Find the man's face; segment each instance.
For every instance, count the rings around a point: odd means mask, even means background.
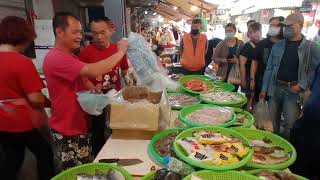
[[[79,48],[82,40],[82,27],[80,21],[72,17],[68,17],[68,26],[63,29],[64,28],[57,28],[57,38],[62,41],[64,45],[68,48],[72,50],[75,50]]]
[[[192,24],[191,27],[191,29],[200,30],[201,28],[201,24]]]
[[[100,22],[92,22],[91,25],[92,36],[93,40],[93,44],[100,48],[105,48],[108,44],[110,41],[110,40],[112,33],[107,23],[102,21]]]
[[[249,27],[248,35],[250,39],[250,41],[254,43],[258,43],[261,39],[262,33],[260,30],[255,31],[250,28]]]

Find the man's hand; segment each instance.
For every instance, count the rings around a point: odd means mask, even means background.
[[[301,90],[300,86],[298,84],[296,85],[291,86],[291,91],[296,94],[298,94]]]
[[[91,89],[90,92],[96,94],[103,94],[103,93],[100,89],[96,87],[96,88]]]
[[[253,79],[251,80],[250,81],[250,88],[252,91],[255,90],[255,80]]]
[[[266,92],[262,91],[261,91],[259,99],[261,99],[265,100],[266,94]]]
[[[121,40],[117,43],[118,47],[119,52],[120,51],[123,51],[125,54],[127,52],[128,46],[128,41],[123,39]]]
[[[247,88],[247,84],[245,80],[242,80],[241,83],[241,89],[244,90]]]
[[[234,58],[230,59],[228,59],[228,62],[232,64],[236,64],[238,61],[238,59],[235,55]]]

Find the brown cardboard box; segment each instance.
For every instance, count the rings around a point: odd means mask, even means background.
[[[160,117],[161,117],[160,113],[162,96],[162,92],[151,92],[148,88],[141,86],[133,86],[124,89],[122,93],[123,98],[127,102],[119,103],[112,103],[111,105],[110,122],[110,126],[114,131],[119,130],[126,130],[128,131],[132,130],[137,131],[141,130],[144,131],[155,131],[159,130]]]

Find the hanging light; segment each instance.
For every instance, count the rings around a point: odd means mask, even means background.
[[[148,13],[148,11],[145,11],[146,16]]]
[[[196,6],[191,6],[190,10],[191,8],[191,11],[197,11],[198,9],[198,7]]]
[[[179,9],[175,6],[173,6],[173,9],[175,10]]]
[[[158,14],[156,13],[155,11],[153,14],[154,16]]]

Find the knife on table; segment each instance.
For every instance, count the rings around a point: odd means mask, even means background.
[[[118,166],[130,166],[139,164],[143,163],[143,161],[139,159],[120,159],[114,158],[116,159],[100,159],[99,162],[108,163],[117,163]]]

